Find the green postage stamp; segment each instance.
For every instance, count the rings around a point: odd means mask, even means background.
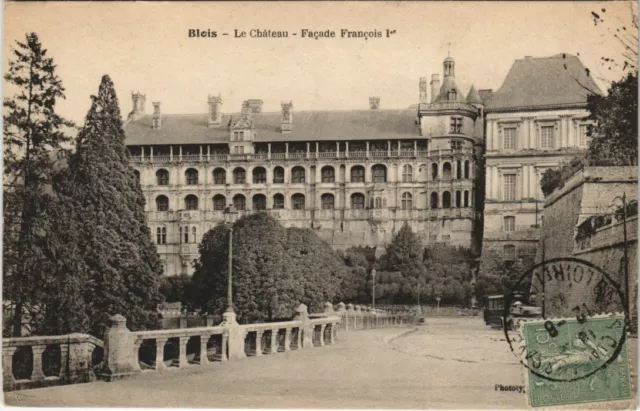
[[[550,320],[530,321],[521,323],[521,331],[525,347],[522,358],[525,369],[525,382],[527,389],[527,402],[530,407],[546,407],[597,402],[611,402],[632,399],[632,390],[630,378],[630,365],[625,332],[625,317],[621,315]]]

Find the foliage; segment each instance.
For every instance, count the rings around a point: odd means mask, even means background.
[[[517,261],[506,261],[496,250],[488,249],[483,252],[480,264],[480,268],[475,288],[475,295],[478,300],[487,295],[510,293],[514,291],[518,291],[526,295],[530,290],[531,278],[522,279],[522,277],[529,268],[535,264],[535,256],[532,254],[521,253],[518,257]]]
[[[57,221],[48,219],[48,209],[51,202],[50,185],[55,172],[56,152],[62,152],[64,144],[70,140],[63,130],[73,124],[56,113],[56,100],[65,98],[62,83],[56,73],[56,66],[43,47],[35,33],[26,34],[26,42],[16,42],[16,48],[12,50],[7,72],[4,77],[6,83],[17,88],[16,94],[3,100],[4,112],[3,118],[4,168],[3,207],[4,217],[3,244],[3,284],[4,300],[13,303],[11,335],[17,336],[21,334],[22,320],[25,316],[35,318],[41,310],[41,302],[48,294],[51,280],[43,273],[51,261],[46,254],[46,234],[50,225]]]
[[[187,293],[190,292],[191,277],[185,274],[177,276],[163,277],[160,286],[160,292],[164,297],[164,301],[169,303],[174,302],[181,302],[187,300]]]
[[[372,301],[372,283],[371,270],[374,266],[375,262],[375,251],[372,252],[365,247],[351,247],[342,253],[342,258],[346,267],[347,272],[340,288],[340,292],[336,301],[340,301],[354,303],[367,304]]]
[[[74,290],[67,298],[84,302],[79,311],[87,318],[76,323],[72,320],[79,312],[71,312],[72,306],[63,301],[52,301],[55,308],[45,322],[49,332],[88,332],[101,337],[110,316],[120,313],[126,317],[129,328],[133,330],[153,328],[157,327],[157,305],[163,300],[159,291],[162,269],[147,224],[144,208],[145,200],[139,183],[129,162],[129,155],[125,145],[119,106],[112,81],[106,74],[102,79],[97,95],[92,97],[92,104],[76,142],[76,152],[70,156],[68,169],[62,173],[54,185],[57,195],[54,207],[59,220],[66,223],[52,227],[50,249],[57,263],[54,272],[61,286],[56,295],[61,296],[67,286]],[[51,327],[57,318],[59,323]]]
[[[562,164],[559,170],[553,169],[548,169],[544,172],[540,182],[541,189],[545,197],[549,195],[557,188],[563,187],[566,181],[570,178],[577,172],[583,169],[585,161],[582,157],[575,156],[570,161]]]
[[[602,166],[633,166],[638,164],[638,89],[637,72],[628,73],[623,80],[612,83],[606,96],[590,95],[587,102],[587,108],[590,114],[589,119],[597,122],[590,131],[591,139],[588,151],[588,158],[591,165]]]

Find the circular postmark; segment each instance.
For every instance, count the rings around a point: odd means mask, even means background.
[[[551,259],[532,266],[513,284],[504,298],[504,333],[511,350],[523,366],[536,376],[554,382],[570,382],[590,377],[617,359],[624,345],[629,320],[626,299],[621,287],[608,273],[590,262],[571,257]],[[625,311],[624,317],[613,317],[599,314],[615,313]],[[523,324],[520,335],[519,325],[520,321],[528,321]]]

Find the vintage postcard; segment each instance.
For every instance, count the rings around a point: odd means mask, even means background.
[[[636,2],[148,2],[6,2],[3,7],[3,160],[2,357],[4,406],[12,407],[347,409],[620,409],[637,407],[638,95],[638,19]]]

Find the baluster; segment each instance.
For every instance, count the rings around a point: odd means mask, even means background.
[[[324,333],[326,326],[326,324],[321,324],[320,327],[320,346],[324,346],[325,345],[324,338]]]
[[[228,332],[225,331],[222,335],[221,350],[221,361],[223,362],[228,360],[227,355],[228,336]]]
[[[297,349],[301,349],[303,344],[302,337],[303,332],[303,328],[304,327],[300,326],[298,328],[297,339],[297,343],[296,341],[297,347]]]
[[[187,344],[190,338],[191,337],[179,337],[179,367],[182,368],[186,367],[189,365],[186,354]]]
[[[164,363],[164,351],[165,345],[167,341],[167,338],[156,338],[156,354],[155,369],[157,370],[161,370],[166,368],[165,364]]]
[[[60,355],[60,371],[58,376],[60,380],[63,380],[71,377],[69,374],[70,371],[67,366],[70,362],[68,361],[69,349],[69,344],[63,343],[59,343]]]
[[[134,340],[133,349],[134,357],[135,361],[134,368],[137,370],[141,370],[139,358],[139,350],[141,345],[143,341],[142,339],[137,338]]]
[[[286,352],[290,350],[291,334],[291,328],[286,328],[285,331],[284,347],[284,351]]]
[[[275,355],[278,351],[278,339],[277,341],[278,333],[279,329],[272,329],[271,332],[271,340],[270,353]]]
[[[31,381],[41,381],[45,379],[45,376],[42,367],[42,355],[47,346],[39,345],[32,346],[33,360],[33,371],[31,377]]]
[[[208,341],[210,336],[207,334],[203,335],[200,335],[200,365],[209,364],[207,348]]]
[[[3,373],[3,385],[5,389],[11,387],[15,386],[15,379],[13,373],[12,367],[13,359],[13,355],[18,347],[3,347],[2,351]]]
[[[264,331],[265,330],[257,330],[256,333],[256,356],[261,356],[263,355],[262,338]]]

